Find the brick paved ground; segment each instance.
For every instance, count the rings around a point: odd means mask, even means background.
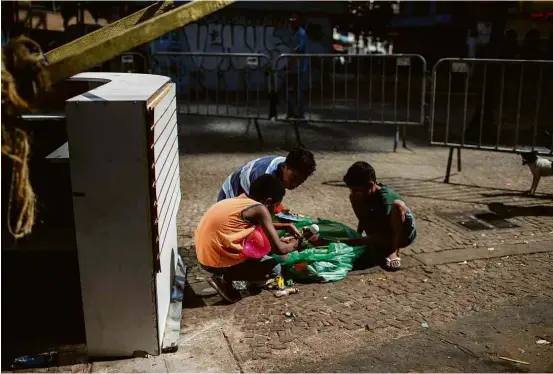
[[[301,286],[301,293],[284,299],[275,299],[268,293],[248,298],[232,306],[219,305],[217,296],[203,300],[207,306],[183,310],[183,336],[189,336],[214,320],[220,320],[242,370],[283,370],[327,358],[329,352],[335,355],[353,351],[362,344],[378,344],[419,331],[423,320],[433,327],[447,324],[468,314],[492,309],[500,303],[530,294],[550,300],[553,294],[551,281],[551,253],[472,261],[465,265],[451,264],[432,267],[414,267],[395,274],[374,273],[351,277],[335,284]],[[463,248],[485,247],[498,249],[507,244],[531,245],[534,241],[553,248],[553,180],[542,180],[537,197],[526,197],[522,193],[531,183],[529,171],[521,165],[519,155],[463,151],[463,171],[453,176],[450,184],[442,184],[448,149],[425,147],[423,130],[409,130],[413,135],[409,150],[403,149],[391,153],[393,130],[351,125],[330,126],[308,125],[302,133],[304,144],[315,152],[318,165],[317,172],[306,184],[288,194],[285,201],[295,211],[313,216],[329,218],[355,226],[355,219],[348,202],[348,192],[341,182],[343,174],[354,161],[366,160],[375,167],[379,179],[402,194],[416,215],[419,234],[416,244],[404,251],[405,255]],[[206,275],[196,268],[191,243],[194,228],[202,214],[214,202],[223,179],[236,168],[254,158],[268,153],[287,154],[276,147],[293,145],[293,132],[287,124],[263,124],[266,145],[261,150],[253,133],[244,136],[245,123],[237,121],[205,122],[201,129],[188,125],[181,126],[181,166],[183,197],[179,218],[180,251],[191,268],[189,279],[192,284],[204,281]],[[475,211],[509,211],[508,219],[520,227],[504,230],[469,231],[442,218],[442,213]],[[293,312],[294,318],[286,318],[285,312]]]
[[[213,354],[228,350],[222,371],[234,371],[371,370],[370,360],[353,365],[350,356],[374,354],[382,347],[392,346],[397,339],[417,339],[424,323],[444,333],[458,330],[467,318],[477,320],[482,316],[492,324],[497,308],[524,302],[524,297],[550,304],[553,298],[552,252],[546,252],[432,266],[416,265],[390,275],[379,270],[350,276],[344,281],[331,284],[300,285],[300,294],[278,299],[267,292],[244,299],[235,305],[223,305],[218,296],[188,299],[183,313],[181,341],[183,356],[178,359],[170,355],[121,366],[115,363],[72,369],[99,371],[189,371],[200,366],[189,366],[202,354],[190,353],[189,349],[200,337],[216,330],[219,338],[212,341]],[[348,191],[340,182],[347,168],[357,160],[368,160],[376,169],[378,178],[402,194],[416,215],[419,235],[415,244],[404,251],[404,255],[430,254],[454,249],[495,248],[495,253],[500,253],[501,246],[514,245],[553,250],[553,179],[543,179],[536,197],[522,196],[532,180],[516,155],[468,151],[463,153],[463,171],[452,176],[451,184],[442,184],[447,158],[447,149],[426,147],[425,129],[410,129],[410,148],[391,153],[393,129],[354,125],[306,125],[301,132],[305,145],[314,151],[318,165],[316,173],[302,186],[286,195],[286,202],[293,210],[316,217],[325,217],[355,226],[355,219],[348,203]],[[180,131],[182,200],[178,221],[180,251],[189,269],[189,281],[197,289],[206,288],[205,275],[197,266],[192,245],[193,232],[201,216],[214,202],[224,178],[237,167],[259,156],[269,154],[286,154],[285,148],[294,145],[293,131],[289,125],[262,123],[266,145],[260,146],[253,131],[245,135],[246,124],[242,121],[229,120],[209,121],[182,117]],[[469,231],[442,218],[442,213],[490,209],[504,213],[518,228],[501,230]],[[534,371],[546,370],[545,364],[553,358],[550,350],[537,357],[531,357]],[[516,346],[521,338],[512,330],[501,339]],[[498,355],[513,355],[513,348],[499,347],[490,360],[496,360]],[[428,370],[454,370],[437,364]],[[478,326],[471,322],[470,333],[478,335]],[[381,366],[379,371],[394,371],[394,366]],[[216,361],[205,367],[216,372]],[[528,353],[515,358],[529,361]],[[478,367],[491,370],[503,370],[494,366]],[[365,347],[375,348],[374,352],[361,351]],[[497,318],[506,318],[504,314],[497,314]]]
[[[444,327],[451,322],[468,315],[474,315],[482,311],[493,311],[501,303],[518,299],[529,295],[551,303],[553,294],[551,254],[539,254],[484,261],[478,260],[462,265],[457,264],[432,267],[418,267],[392,274],[377,273],[350,277],[339,283],[301,286],[300,294],[277,300],[268,293],[244,299],[232,306],[208,306],[185,310],[183,314],[183,335],[188,335],[214,320],[218,321],[229,338],[238,361],[245,371],[281,371],[325,361],[333,362],[347,353],[355,353],[356,349],[366,346],[376,347],[394,339],[420,332],[423,328],[420,323],[427,322],[431,329]],[[286,312],[294,313],[292,319],[285,316]],[[509,338],[516,342],[517,336],[513,335]]]
[[[463,171],[452,177],[450,185],[442,183],[447,160],[448,149],[422,146],[417,144],[424,144],[424,131],[411,130],[413,141],[409,150],[401,149],[396,153],[391,152],[392,144],[390,135],[395,129],[350,125],[307,126],[302,133],[306,146],[314,150],[318,166],[316,173],[302,186],[286,195],[286,201],[295,211],[317,217],[329,218],[355,226],[355,219],[348,202],[348,191],[340,181],[348,167],[356,160],[368,160],[375,168],[379,179],[401,193],[415,213],[420,234],[413,246],[405,250],[405,254],[428,252],[470,247],[496,247],[503,244],[520,244],[553,239],[553,181],[545,179],[541,181],[538,197],[526,197],[521,193],[532,183],[528,169],[522,166],[518,155],[467,151],[463,151]],[[190,246],[194,229],[202,214],[215,200],[219,189],[226,176],[239,166],[261,155],[275,153],[285,155],[287,151],[274,149],[281,145],[293,145],[293,132],[288,124],[261,124],[268,144],[262,152],[253,133],[248,137],[243,136],[246,123],[238,121],[205,122],[200,130],[194,118],[194,125],[181,125],[181,167],[183,199],[179,217],[180,246]],[[496,211],[509,210],[510,221],[521,227],[501,230],[470,231],[447,221],[438,214],[465,211],[489,211],[490,207]]]

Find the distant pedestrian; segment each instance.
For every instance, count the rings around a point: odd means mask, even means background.
[[[308,57],[288,58],[287,65],[287,90],[288,94],[287,107],[287,118],[304,118],[305,114],[303,103],[303,93],[305,89],[303,82],[303,78],[307,72],[308,66]],[[300,24],[298,16],[294,14],[289,19],[293,32],[291,40],[291,49],[293,54],[305,54],[307,50],[308,39],[306,31]]]

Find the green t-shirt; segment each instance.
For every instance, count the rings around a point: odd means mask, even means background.
[[[391,233],[391,228],[389,215],[390,215],[392,207],[394,201],[399,200],[404,202],[403,198],[396,192],[387,186],[379,183],[380,191],[371,195],[362,202],[362,206],[354,209],[362,227],[368,235],[379,233],[386,234]],[[413,240],[416,236],[416,231],[414,225],[414,218],[409,210],[406,219],[406,223],[410,226],[406,228],[405,235]]]

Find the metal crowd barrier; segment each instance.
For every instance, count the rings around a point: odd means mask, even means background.
[[[149,73],[150,71],[147,58],[141,53],[137,52],[127,52],[103,64],[95,66],[91,71],[104,72],[111,72],[134,73],[143,73],[141,74]]]
[[[399,139],[399,127],[403,126],[404,142],[405,147],[405,125],[423,125],[425,118],[426,61],[422,56],[411,54],[385,55],[293,54],[281,54],[274,63],[275,83],[276,91],[280,98],[278,108],[278,119],[292,121],[296,124],[302,121],[314,122],[339,123],[383,124],[396,125],[395,150]]]
[[[263,118],[269,119],[269,93],[271,89],[271,64],[268,56],[258,53],[250,53],[168,52],[158,52],[151,56],[153,73],[171,77],[177,86],[178,114],[235,118],[248,120],[248,131],[252,121],[255,125],[259,139],[263,140],[257,120]]]
[[[438,61],[432,70],[432,100],[430,134],[431,145],[451,147],[450,151],[445,182],[448,182],[454,149],[458,148],[458,169],[460,170],[460,149],[465,148],[515,153],[533,151],[543,155],[551,155],[553,151],[553,106],[546,104],[553,95],[553,61],[541,60],[461,59],[457,58],[447,58]]]

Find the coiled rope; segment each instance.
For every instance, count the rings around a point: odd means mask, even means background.
[[[46,62],[40,47],[37,43],[26,37],[21,36],[10,41],[2,51],[1,81],[2,119],[2,139],[1,154],[10,160],[12,167],[6,223],[9,232],[15,239],[19,239],[31,233],[35,222],[36,197],[30,182],[29,165],[30,148],[28,135],[25,130],[20,127],[18,117],[23,113],[33,111],[38,95],[49,88],[50,83],[46,69]]]

